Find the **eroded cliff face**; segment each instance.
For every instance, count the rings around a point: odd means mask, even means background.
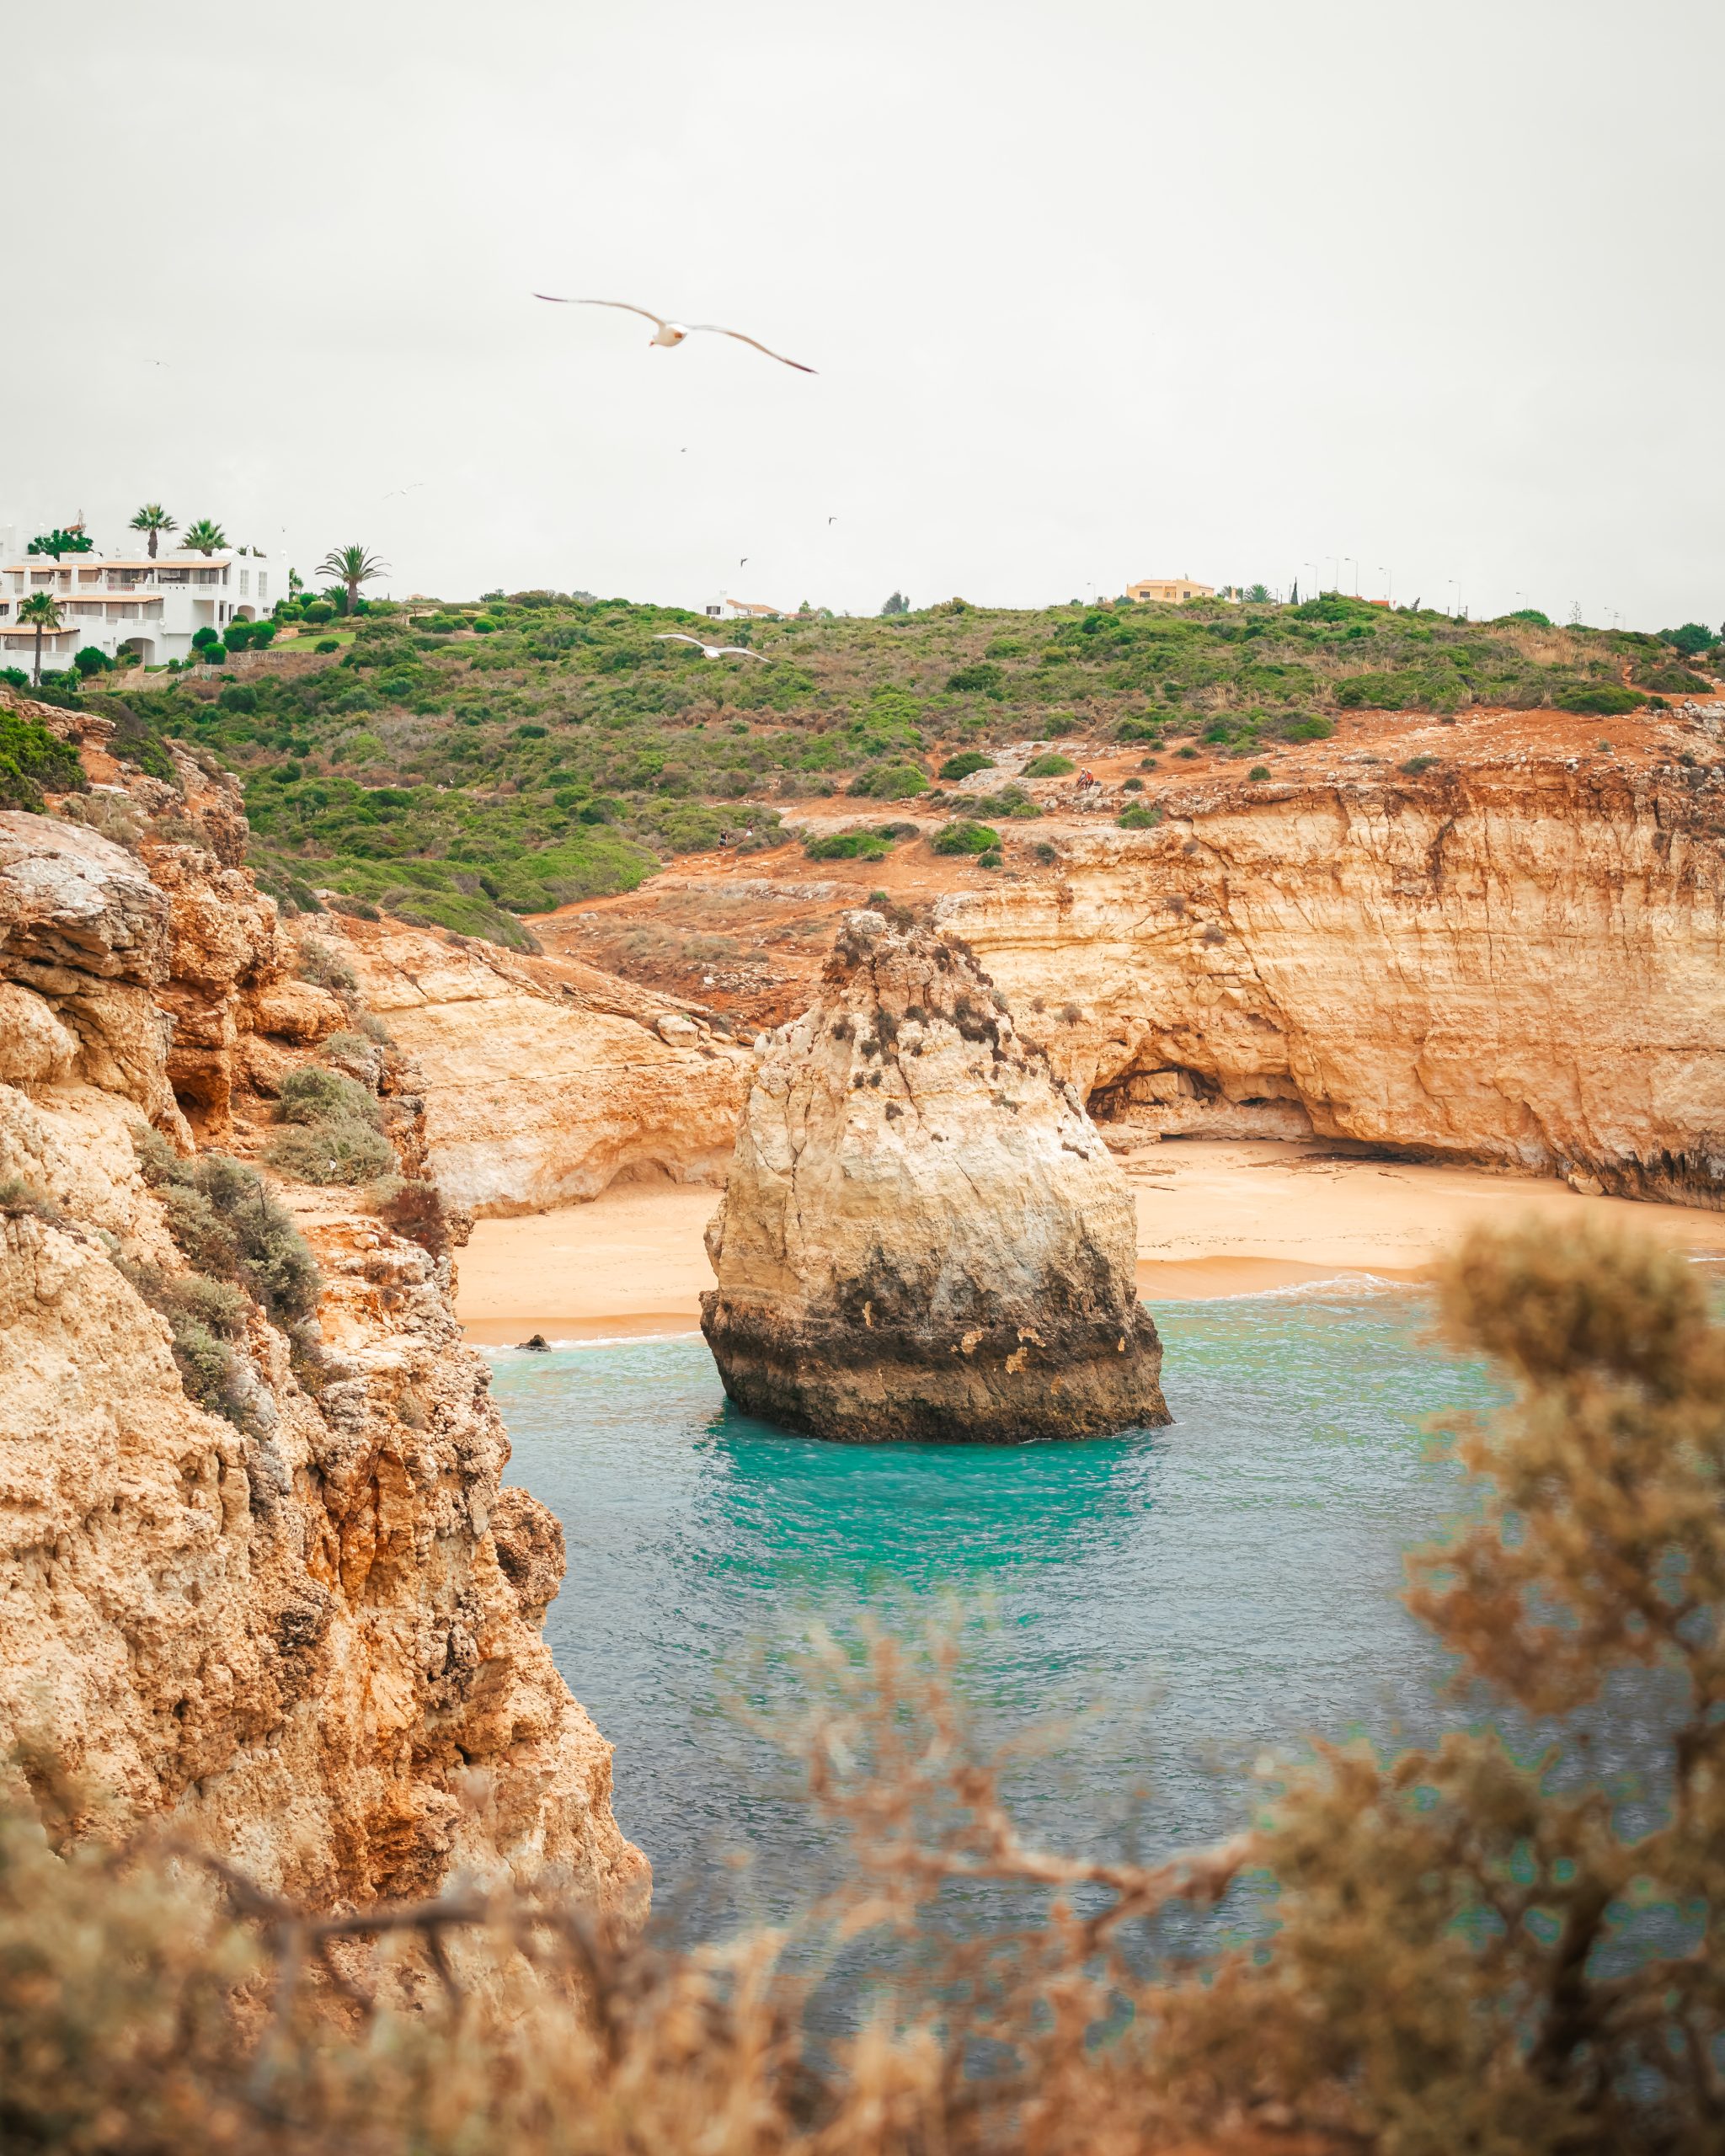
[[[163,1192],[141,1173],[137,1134],[150,1126],[189,1150],[192,1120],[244,1154],[260,1107],[254,1086],[347,1017],[339,1000],[291,977],[275,907],[210,848],[180,843],[132,851],[62,819],[6,814],[0,836],[0,1748],[35,1740],[127,1815],[163,1814],[276,1889],[321,1903],[425,1892],[457,1860],[493,1875],[560,1867],[612,1907],[639,1899],[647,1870],[610,1813],[610,1751],[555,1671],[537,1627],[563,1572],[558,1524],[525,1492],[499,1487],[509,1448],[480,1359],[462,1347],[450,1308],[450,1263],[366,1215],[354,1192],[283,1189],[323,1274],[312,1326],[291,1328],[228,1290],[244,1390],[231,1414],[208,1413],[188,1396],[167,1323],[137,1284],[190,1279]]]
[[[848,1440],[1008,1441],[1087,1436],[1165,1420],[1156,1329],[1136,1299],[1135,1217],[1131,1196],[1073,1090],[1017,1038],[1010,1011],[972,960],[924,927],[862,909],[846,915],[811,1009],[769,1038],[747,1104],[724,1201],[707,1235],[718,1288],[702,1298],[702,1326],[729,1395],[747,1411],[816,1435]]]
[[[568,960],[523,958],[496,947],[430,931],[330,915],[315,926],[351,968],[362,998],[414,1060],[423,1095],[428,1168],[452,1201],[478,1214],[510,1215],[590,1199],[618,1179],[637,1177],[696,1183],[721,1181],[754,1059],[697,1010]]]
[[[938,918],[973,943],[1032,1033],[1103,1117],[1128,1116],[1148,1129],[1327,1135],[1567,1175],[1583,1188],[1725,1203],[1725,806],[1706,768],[1627,771],[1530,762],[1419,776],[1231,788],[1205,802],[1172,800],[1158,829],[1071,835],[1057,875],[948,896]]]

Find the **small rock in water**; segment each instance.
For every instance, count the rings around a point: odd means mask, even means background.
[[[1072,1088],[1056,1079],[1041,1050],[1019,1040],[1004,999],[969,954],[926,928],[870,909],[847,914],[811,1009],[766,1040],[737,1139],[724,1198],[707,1234],[718,1287],[702,1297],[702,1326],[729,1396],[747,1412],[819,1436],[841,1439],[1007,1441],[1091,1436],[1169,1420],[1159,1384],[1162,1344],[1135,1290],[1135,1214],[1130,1191]]]
[[[518,1351],[543,1353],[551,1353],[550,1344],[542,1334],[537,1332],[529,1338],[518,1344]]]

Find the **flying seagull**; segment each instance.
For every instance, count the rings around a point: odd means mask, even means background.
[[[772,663],[766,654],[742,647],[727,647],[710,645],[698,638],[679,632],[660,632],[653,640],[671,640],[681,641],[697,648],[707,660],[713,660],[726,655],[749,656],[766,663]]]
[[[813,374],[817,371],[777,353],[745,334],[719,325],[709,324],[683,325],[627,302],[534,293],[534,296],[551,303],[601,306],[633,312],[655,323],[655,333],[649,344],[670,348],[680,344],[689,335],[703,332],[723,334],[750,345],[770,357],[798,371]]]

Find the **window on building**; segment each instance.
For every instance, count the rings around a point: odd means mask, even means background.
[[[249,574],[248,570],[242,569],[239,574],[239,590],[242,596],[249,595]]]
[[[260,570],[258,574],[257,596],[260,604],[267,601],[268,574]]]

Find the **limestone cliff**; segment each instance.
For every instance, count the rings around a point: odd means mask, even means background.
[[[554,1670],[537,1626],[561,1573],[561,1535],[531,1497],[499,1487],[509,1449],[480,1359],[462,1347],[450,1310],[450,1262],[364,1214],[353,1192],[285,1188],[273,1202],[250,1170],[228,1169],[228,1212],[171,1180],[173,1151],[139,1145],[149,1124],[190,1153],[192,1121],[244,1152],[260,1105],[250,1087],[346,1017],[337,998],[292,978],[275,907],[197,837],[124,846],[76,821],[11,813],[0,825],[0,1747],[39,1739],[127,1815],[162,1814],[284,1892],[351,1903],[430,1889],[457,1860],[491,1872],[562,1866],[613,1905],[639,1892],[646,1869],[611,1817],[609,1749]],[[259,1273],[249,1294],[191,1267],[188,1235],[232,1239],[237,1203],[263,1211],[286,1201],[322,1268],[321,1294],[288,1235],[274,1253],[316,1308],[294,1324]],[[235,1374],[218,1414],[195,1403],[184,1370],[202,1340]],[[160,1310],[183,1305],[225,1331],[172,1331]]]
[[[729,1396],[750,1412],[820,1435],[846,1439],[1020,1439],[1080,1436],[1167,1420],[1157,1381],[1162,1353],[1154,1326],[1135,1298],[1133,1201],[1076,1097],[1017,1036],[1005,1001],[967,955],[921,927],[863,910],[847,915],[812,1008],[769,1039],[747,1102],[724,1200],[708,1236],[718,1287],[702,1298],[702,1324]]]
[[[1057,875],[948,896],[940,919],[972,942],[1030,1031],[1103,1118],[1127,1116],[1151,1130],[1330,1136],[1567,1175],[1583,1188],[1725,1204],[1725,813],[1712,773],[1693,762],[1642,771],[1517,759],[1493,766],[1231,787],[1170,798],[1158,829],[1071,835]]]
[[[754,1060],[698,1011],[568,959],[520,958],[494,945],[331,914],[314,931],[339,949],[366,1002],[415,1060],[424,1099],[429,1167],[451,1199],[478,1214],[525,1214],[593,1198],[621,1177],[659,1177],[681,1182],[716,1182],[722,1176]]]

